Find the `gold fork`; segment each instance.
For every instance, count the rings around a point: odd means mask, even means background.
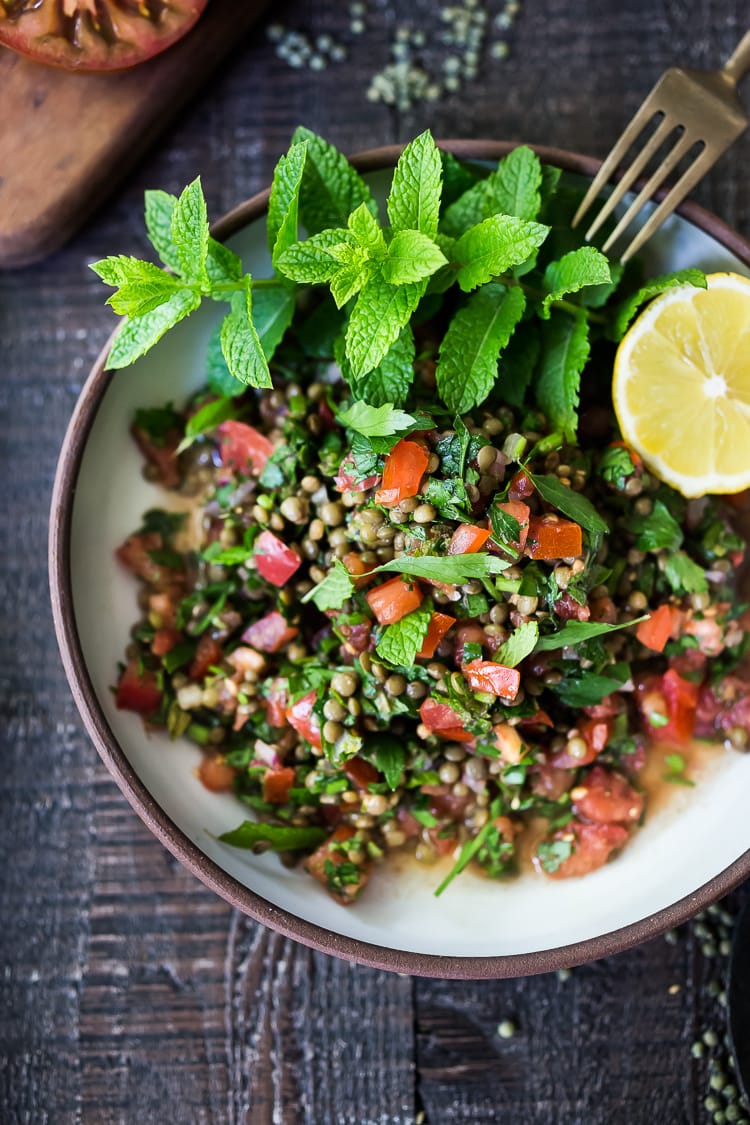
[[[633,221],[647,202],[683,158],[696,145],[702,146],[680,177],[622,253],[620,261],[625,262],[651,237],[698,181],[749,124],[735,86],[750,68],[750,34],[748,30],[721,71],[705,71],[671,68],[662,75],[610,152],[590,186],[572,222],[573,228],[577,225],[595,198],[647,125],[657,116],[662,116],[657,128],[627,169],[586,233],[585,238],[589,241],[614,209],[657,151],[672,133],[681,130],[665,157],[629,206],[604,244],[603,249],[606,253]]]

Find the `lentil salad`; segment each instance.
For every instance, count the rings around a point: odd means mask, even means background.
[[[575,395],[575,425],[542,385],[534,355],[504,353],[505,377],[472,397],[445,382],[448,301],[422,305],[410,323],[411,352],[398,337],[386,354],[410,370],[409,389],[394,403],[369,381],[368,401],[358,395],[329,298],[315,286],[296,295],[294,318],[271,358],[273,388],[234,388],[214,349],[209,359],[209,389],[183,407],[138,411],[132,429],[153,480],[194,497],[201,532],[187,540],[185,515],[154,509],[118,552],[119,560],[140,579],[142,612],[116,690],[117,706],[139,712],[148,725],[190,738],[205,750],[200,777],[208,789],[231,789],[256,817],[221,837],[228,843],[301,861],[339,902],[352,903],[388,853],[410,847],[423,862],[450,855],[454,862],[438,893],[471,862],[493,878],[514,873],[527,836],[545,825],[532,857],[539,872],[553,878],[586,874],[625,846],[645,812],[638,778],[651,744],[671,747],[670,780],[689,784],[679,750],[694,734],[745,748],[750,717],[740,666],[746,645],[734,580],[745,547],[731,525],[731,508],[715,497],[689,502],[654,477],[617,434],[606,378],[584,377]],[[585,306],[559,294],[603,283],[602,277],[565,288],[544,270],[553,328]],[[471,281],[485,300],[503,300],[523,283],[533,294],[543,263],[518,270],[529,282]]]

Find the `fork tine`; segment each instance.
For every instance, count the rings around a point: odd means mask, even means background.
[[[632,144],[659,109],[653,100],[664,80],[663,75],[637,111],[604,161],[589,188],[572,221],[572,227],[575,228],[598,194],[624,157]]]
[[[590,241],[618,204],[655,153],[669,134],[679,124],[673,118],[665,115],[649,141],[638,154],[601,208],[598,214],[587,231],[585,236],[586,242]]]
[[[695,138],[686,131],[676,142],[665,158],[654,172],[636,198],[630,205],[602,247],[603,252],[607,253],[611,247],[629,225],[644,205],[661,185],[682,157],[695,142]]]
[[[635,236],[621,256],[621,261],[624,263],[635,254],[679,204],[692,188],[716,160],[723,150],[718,151],[706,147],[697,156]]]

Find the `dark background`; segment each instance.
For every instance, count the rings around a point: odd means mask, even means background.
[[[676,936],[576,970],[571,976],[477,983],[409,979],[359,967],[310,952],[242,917],[181,868],[144,828],[111,781],[83,730],[61,669],[50,616],[45,568],[48,507],[58,449],[83,379],[114,323],[87,263],[111,252],[148,254],[141,221],[144,188],[177,190],[200,172],[213,217],[266,184],[295,124],[303,121],[348,151],[407,138],[429,125],[437,136],[491,137],[546,143],[603,155],[659,73],[668,65],[718,66],[747,27],[747,0],[538,0],[525,3],[509,36],[510,59],[483,62],[479,77],[459,94],[402,115],[365,99],[369,75],[386,62],[394,24],[401,18],[438,30],[441,7],[426,0],[369,2],[366,36],[351,37],[347,4],[333,0],[271,4],[272,18],[315,33],[332,31],[351,44],[349,61],[320,73],[291,70],[277,58],[261,27],[246,40],[134,173],[68,247],[43,264],[0,275],[1,533],[0,771],[0,1122],[130,1122],[403,1125],[424,1119],[434,1125],[497,1122],[513,1125],[681,1125],[707,1122],[708,1059],[693,1059],[690,1044],[709,1028],[723,1035],[724,1009],[715,997],[727,958],[705,955],[706,935],[692,923]],[[750,137],[740,140],[696,192],[698,200],[750,236]],[[513,1039],[498,1038],[496,1025],[510,1017],[518,1027]],[[722,1043],[706,1055],[723,1056]]]

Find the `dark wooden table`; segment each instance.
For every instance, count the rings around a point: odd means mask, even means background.
[[[482,66],[482,78],[455,96],[401,115],[365,99],[368,75],[387,59],[389,38],[399,17],[439,29],[440,9],[428,0],[370,0],[367,36],[352,40],[347,4],[329,0],[272,5],[274,18],[318,33],[333,30],[352,43],[349,61],[320,73],[287,69],[260,30],[249,38],[120,191],[65,250],[41,265],[0,276],[0,392],[2,436],[0,717],[3,725],[0,791],[0,1122],[62,1125],[74,1122],[269,1123],[319,1125],[506,1123],[510,1125],[678,1125],[707,1122],[708,1060],[692,1058],[690,1044],[708,1028],[723,1034],[723,1008],[706,987],[726,970],[726,958],[704,955],[705,937],[691,924],[670,943],[661,939],[613,959],[579,968],[566,981],[553,976],[504,982],[456,983],[402,978],[316,955],[237,914],[176,864],[130,811],[87,740],[64,679],[52,631],[46,580],[47,511],[58,448],[83,379],[113,324],[100,285],[85,266],[107,252],[145,253],[141,195],[150,185],[175,191],[200,172],[214,216],[264,185],[295,124],[302,121],[349,150],[410,137],[428,124],[436,135],[523,139],[603,154],[652,82],[669,63],[716,66],[746,28],[747,0],[538,0],[523,6],[511,36],[511,58]],[[698,199],[750,235],[750,137],[743,138],[699,189]],[[517,1034],[502,1040],[496,1026],[512,1018]]]

